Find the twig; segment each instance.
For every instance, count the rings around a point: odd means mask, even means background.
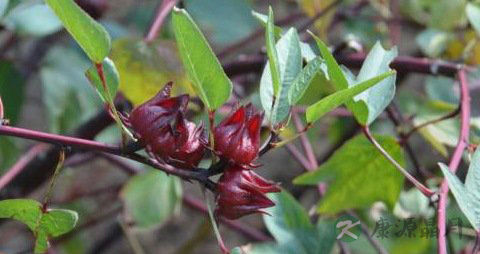
[[[208,175],[205,174],[203,170],[191,171],[193,170],[182,169],[176,168],[168,164],[157,161],[151,158],[147,158],[135,153],[125,153],[123,147],[111,145],[89,140],[47,133],[20,128],[7,126],[0,126],[0,135],[12,136],[34,140],[48,143],[57,144],[64,146],[69,146],[88,150],[108,153],[120,156],[146,164],[170,174],[180,177],[187,180],[191,179],[199,181],[201,183],[211,190],[215,190],[215,183],[208,179]]]
[[[411,135],[412,135],[417,131],[427,126],[452,118],[459,114],[461,110],[460,106],[453,111],[443,116],[425,122],[414,127],[402,137],[402,139],[401,143],[402,143],[409,139]]]
[[[3,102],[1,96],[0,97],[0,125],[4,124],[3,123],[4,115],[4,109]]]
[[[369,230],[368,226],[362,223],[361,224],[361,229],[363,233],[372,246],[376,249],[379,254],[388,254],[388,252],[383,246],[377,239],[373,238]],[[348,215],[358,218],[359,217],[355,212],[351,211],[347,212]]]
[[[42,205],[42,211],[45,212],[47,211],[48,202],[49,202],[51,195],[57,179],[61,169],[62,169],[64,161],[65,161],[65,151],[63,147],[62,147],[60,151],[59,156],[57,163],[57,165],[51,180],[45,193],[45,194]]]
[[[452,173],[455,173],[461,161],[464,150],[468,147],[470,127],[470,97],[467,77],[466,76],[466,69],[459,69],[458,75],[460,86],[461,99],[460,103],[461,111],[461,128],[458,142],[455,149],[449,164],[449,168]],[[449,188],[446,180],[443,180],[439,192],[438,215],[438,222],[439,236],[437,241],[438,245],[438,254],[447,254],[446,237],[445,239],[446,227],[446,206]]]
[[[241,233],[250,240],[255,241],[263,242],[264,241],[268,241],[272,240],[272,239],[260,231],[247,225],[247,224],[236,221],[228,220],[220,217],[220,222],[237,231]],[[184,194],[183,199],[184,204],[188,206],[205,214],[209,213],[207,209],[203,202],[196,198],[188,194]]]
[[[2,189],[11,182],[11,180],[23,170],[24,170],[26,165],[36,156],[40,153],[44,152],[48,147],[47,145],[43,144],[37,144],[24,154],[22,156],[5,174],[1,176],[0,181],[0,190]]]
[[[263,155],[269,151],[273,148],[274,148],[274,146],[273,144],[275,143],[278,136],[278,134],[273,131],[271,131],[268,139],[262,146],[259,151],[259,157]]]
[[[144,40],[145,42],[149,43],[155,40],[156,39],[165,19],[171,10],[179,1],[180,0],[163,0],[161,5],[159,7],[155,16],[155,18]]]
[[[311,143],[308,139],[305,132],[304,132],[300,134],[300,141],[302,146],[310,165],[310,170],[316,169],[318,167],[318,163],[314,153],[313,148]],[[293,111],[292,114],[292,119],[296,127],[297,131],[300,131],[304,129],[304,127],[301,122],[297,112]]]
[[[394,159],[390,156],[376,140],[370,132],[368,126],[364,126],[363,131],[368,140],[372,143],[379,152],[389,161],[418,189],[427,197],[431,197],[436,193],[425,186],[416,179],[405,169]]]

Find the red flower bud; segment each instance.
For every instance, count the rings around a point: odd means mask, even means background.
[[[194,123],[186,120],[183,115],[186,110],[189,98],[188,95],[181,95],[176,97],[170,98],[170,92],[172,84],[168,83],[155,97],[136,108],[131,113],[129,119],[130,124],[136,135],[145,146],[148,153],[157,159],[170,163],[175,166],[183,168],[194,168],[199,162],[203,156],[206,143],[203,130],[203,126],[196,127]]]
[[[214,135],[214,140],[215,150],[224,157],[238,164],[250,164],[257,156],[260,145],[260,132],[263,115],[254,113],[253,105],[249,104],[247,106],[243,106],[238,109],[232,114],[226,118],[215,128]]]
[[[168,83],[157,95],[148,101],[134,109],[130,114],[129,121],[132,128],[135,132],[135,134],[140,140],[148,142],[148,141],[157,137],[158,135],[158,129],[161,129],[174,120],[178,112],[185,112],[186,110],[189,99],[188,95],[181,95],[176,97],[170,98],[170,92],[172,87],[172,83]],[[167,132],[169,130],[162,130],[163,132]]]
[[[216,200],[217,206],[215,212],[216,216],[223,217],[230,219],[235,219],[254,213],[264,213],[263,209],[276,205],[264,194],[271,192],[279,192],[280,190],[276,185],[266,180],[252,171],[238,166],[234,166],[226,169],[217,184],[217,195]]]

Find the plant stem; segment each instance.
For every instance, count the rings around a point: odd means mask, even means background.
[[[364,126],[363,131],[368,140],[374,145],[377,150],[403,174],[409,181],[427,197],[431,197],[436,193],[425,186],[416,179],[405,169],[394,159],[389,155],[377,141],[370,132],[368,126]]]
[[[15,178],[35,156],[47,150],[47,145],[43,144],[37,144],[30,149],[24,154],[23,154],[17,162],[4,174],[0,177],[0,190],[2,189],[11,182],[11,180]]]
[[[470,127],[470,99],[469,88],[465,69],[460,69],[458,72],[458,76],[460,83],[460,87],[461,99],[460,103],[461,113],[461,121],[460,123],[461,127],[459,139],[449,164],[449,168],[452,173],[455,173],[461,161],[464,150],[468,147]],[[437,241],[438,245],[438,254],[447,254],[446,237],[445,238],[446,228],[446,206],[449,188],[446,180],[444,179],[439,190],[438,217],[438,222],[439,236]]]
[[[445,115],[435,119],[430,120],[418,125],[418,126],[413,127],[410,131],[403,135],[401,142],[402,143],[403,143],[410,138],[410,136],[414,134],[417,131],[429,125],[437,123],[454,117],[460,113],[460,107],[457,107],[455,110]]]
[[[53,175],[46,192],[44,198],[43,202],[42,211],[46,213],[47,209],[48,202],[50,198],[55,184],[60,171],[63,166],[63,164],[65,160],[65,150],[62,148],[59,153],[59,157],[56,168]]]
[[[220,249],[223,254],[228,254],[230,253],[227,247],[226,247],[222,237],[219,231],[218,226],[214,217],[213,212],[211,207],[210,202],[208,198],[207,193],[204,192],[204,196],[206,205],[207,207],[208,213],[210,220],[211,223]]]
[[[149,43],[153,41],[157,38],[159,31],[160,31],[165,19],[171,10],[179,1],[180,0],[163,0],[161,4],[158,9],[153,22],[147,34],[144,39],[145,42]]]
[[[0,135],[13,136],[49,143],[65,146],[69,146],[92,151],[102,152],[124,157],[153,167],[161,170],[168,174],[171,174],[188,180],[192,179],[198,181],[204,185],[210,190],[215,190],[215,183],[208,179],[208,176],[204,170],[192,170],[176,168],[168,164],[156,161],[155,159],[145,157],[133,152],[126,152],[122,147],[111,145],[89,140],[41,132],[8,126],[0,126]]]
[[[1,96],[0,97],[0,121],[3,121],[4,117],[4,109],[3,102]],[[0,122],[0,125],[2,125],[2,122]]]
[[[119,223],[123,231],[132,250],[134,254],[143,254],[145,253],[139,241],[135,235],[127,224],[123,219],[119,219]]]

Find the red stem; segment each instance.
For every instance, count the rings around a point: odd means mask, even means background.
[[[15,178],[25,167],[30,161],[40,153],[41,153],[47,150],[47,146],[44,144],[39,144],[34,146],[17,161],[5,174],[0,177],[0,190],[10,183],[11,180]]]
[[[65,146],[69,146],[83,149],[93,151],[103,152],[120,156],[146,164],[163,171],[168,174],[171,174],[186,179],[193,179],[198,181],[205,185],[208,189],[212,190],[215,188],[215,184],[201,171],[195,171],[176,168],[168,164],[159,162],[151,158],[147,158],[135,153],[125,153],[122,147],[89,140],[41,132],[8,126],[0,126],[0,135],[12,136]]]
[[[470,127],[470,99],[468,83],[465,69],[460,69],[458,72],[458,76],[460,83],[461,100],[460,104],[461,110],[461,128],[458,142],[450,161],[449,168],[452,173],[455,173],[460,163],[464,151],[468,146]],[[437,241],[438,245],[438,254],[447,254],[446,233],[446,206],[449,188],[446,180],[444,180],[441,185],[439,193],[438,214],[438,220],[439,236]]]
[[[159,31],[160,31],[165,19],[173,7],[177,4],[179,0],[164,0],[158,9],[154,20],[144,40],[145,42],[149,43],[155,40],[158,35]]]
[[[371,133],[368,127],[369,126],[365,126],[362,128],[364,133],[367,138],[375,147],[391,164],[395,166],[395,168],[401,172],[407,179],[409,181],[419,190],[427,197],[431,197],[436,193],[425,186],[421,183],[406,170],[392,157],[390,155],[378,142]]]

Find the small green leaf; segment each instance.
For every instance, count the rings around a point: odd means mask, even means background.
[[[143,228],[151,228],[163,224],[172,214],[180,209],[182,198],[182,191],[181,184],[178,178],[172,176],[168,176],[164,173],[153,169],[141,174],[133,176],[122,189],[121,196],[125,203],[126,209],[131,216],[138,227]]]
[[[104,87],[103,83],[98,73],[97,69],[95,65],[93,65],[87,70],[85,74],[91,83],[95,88],[103,102],[113,105],[113,100],[117,92],[119,84],[119,74],[113,61],[109,58],[105,58],[102,62],[103,69],[103,73],[107,87]]]
[[[34,234],[36,238],[34,250],[35,253],[45,253],[48,248],[48,239],[51,237],[57,237],[70,231],[74,228],[78,219],[78,216],[76,212],[70,210],[58,209],[49,209],[45,212],[42,212],[42,205],[38,202],[34,200],[24,199],[11,199],[9,200],[4,200],[0,201],[0,218],[15,219],[25,224]]]
[[[232,84],[222,68],[221,64],[213,52],[204,36],[190,16],[185,10],[175,8],[172,14],[173,18],[173,27],[180,55],[188,76],[192,82],[199,96],[209,109],[216,109],[223,105],[229,98],[232,90]]]
[[[322,58],[316,57],[308,63],[298,75],[291,86],[288,95],[288,100],[291,105],[295,105],[303,96],[307,90],[307,89],[311,84],[317,74],[321,73],[321,75],[325,75],[325,64]]]
[[[276,47],[275,39],[275,35],[274,28],[275,30],[274,20],[274,16],[273,11],[271,7],[269,7],[269,12],[267,25],[265,33],[266,40],[266,44],[268,60],[268,64],[270,67],[271,78],[273,87],[273,94],[276,95],[281,83],[280,69],[280,65]]]
[[[470,23],[477,33],[479,36],[480,34],[480,5],[472,2],[473,3],[467,3],[466,8],[466,14],[468,19]]]
[[[252,11],[252,16],[259,21],[262,26],[266,28],[268,23],[268,15],[263,14],[255,11]],[[281,27],[277,26],[274,26],[274,34],[276,39],[279,39],[281,36],[282,32],[283,32]]]
[[[128,136],[133,139],[133,135],[123,124],[118,113],[114,104],[114,99],[118,89],[120,79],[119,74],[116,68],[114,63],[109,58],[105,58],[102,62],[101,66],[101,70],[97,69],[96,64],[92,65],[85,73],[90,82],[96,89],[103,102],[107,104],[111,110],[114,116],[115,121],[124,134]],[[103,76],[104,80],[100,77],[99,72],[103,72]]]
[[[333,56],[328,48],[323,41],[319,39],[319,38],[309,31],[310,34],[315,40],[322,56],[327,66],[327,69],[329,77],[332,81],[337,90],[342,90],[346,88],[348,88],[349,84],[346,78],[343,73],[342,69],[337,62]]]
[[[316,170],[311,172],[306,173],[298,177],[294,181],[295,184],[315,184],[327,180],[331,180],[327,193],[322,199],[318,207],[318,212],[326,214],[335,214],[353,208],[363,208],[372,204],[377,201],[384,201],[391,209],[395,204],[403,187],[404,178],[402,174],[386,159],[381,154],[362,134],[350,140],[335,152],[333,156]],[[374,136],[382,146],[394,159],[402,165],[404,165],[404,155],[401,147],[392,136]]]
[[[91,60],[97,63],[99,63],[109,54],[111,45],[110,37],[106,30],[83,10],[72,0],[45,0],[62,22],[64,26],[67,30],[77,42]]]
[[[267,117],[273,125],[280,123],[286,119],[290,111],[290,104],[288,101],[288,94],[295,79],[301,71],[302,65],[302,61],[300,45],[298,34],[296,30],[292,28],[285,33],[276,44],[276,51],[278,55],[279,68],[280,72],[280,78],[281,82],[276,94],[274,94],[273,83],[270,73],[271,73],[271,69],[268,62],[265,68],[261,78],[260,89],[261,102]],[[275,96],[275,101],[272,100]]]
[[[466,188],[462,183],[450,170],[448,166],[442,163],[439,163],[440,168],[445,177],[452,192],[456,200],[458,205],[476,231],[478,232],[480,229],[480,201],[478,192],[473,193],[466,189]],[[469,168],[468,175],[473,173],[470,171],[479,170],[479,168],[475,166],[475,168]],[[477,172],[472,174],[478,174]]]
[[[334,93],[326,97],[314,104],[308,107],[306,112],[306,116],[307,122],[312,123],[321,118],[325,114],[344,103],[350,100],[355,96],[372,87],[378,84],[383,80],[391,75],[395,74],[395,71],[390,71],[377,76],[372,78],[354,86]]]

